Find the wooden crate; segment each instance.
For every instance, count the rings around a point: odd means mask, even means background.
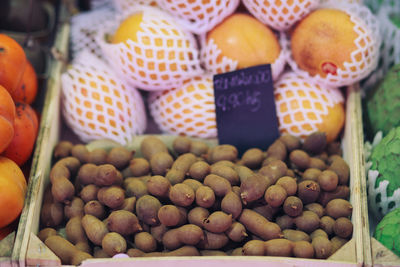
[[[232,267],[250,265],[255,267],[262,266],[308,266],[362,266],[367,253],[365,252],[364,243],[369,243],[369,236],[365,236],[367,218],[364,210],[366,201],[365,182],[361,179],[364,171],[362,163],[363,159],[362,141],[361,104],[360,90],[358,86],[351,86],[347,88],[346,109],[346,121],[343,139],[344,157],[350,167],[350,188],[351,192],[350,201],[353,206],[352,221],[354,226],[354,230],[352,239],[327,260],[303,259],[280,257],[247,257],[243,256],[233,257],[226,256],[206,257],[185,257],[151,258],[107,259],[93,259],[83,262],[82,266],[113,266],[117,264],[121,267],[126,266],[153,266],[157,265],[178,267],[183,266],[228,266]],[[24,246],[21,246],[20,257],[25,259],[24,264],[28,266],[55,266],[60,265],[60,260],[37,237],[44,188],[49,182],[49,175],[53,149],[60,137],[61,120],[60,115],[60,74],[64,66],[63,62],[59,61],[54,64],[46,98],[46,105],[44,109],[40,135],[40,152],[35,170],[35,180],[31,185],[32,197],[26,213],[27,226],[23,235]],[[56,47],[62,55],[66,55],[68,48],[69,23],[65,23],[60,29],[56,41]],[[160,136],[164,141],[171,142],[172,137]]]

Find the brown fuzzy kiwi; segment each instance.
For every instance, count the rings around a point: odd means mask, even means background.
[[[174,151],[179,155],[186,153],[189,153],[191,146],[192,141],[187,137],[179,136],[173,141],[173,142],[172,146]]]
[[[180,247],[184,245],[194,245],[199,244],[200,240],[204,239],[204,235],[203,231],[199,226],[192,224],[187,224],[177,228],[168,231],[163,235],[162,242],[164,245],[164,247],[170,250],[173,250]]]
[[[130,212],[134,212],[135,210],[135,206],[137,198],[135,197],[128,197],[130,198],[125,198],[124,202],[123,203],[119,208],[121,210],[125,210]]]
[[[87,202],[84,207],[84,212],[85,214],[89,214],[95,216],[95,217],[100,219],[104,219],[106,215],[106,212],[104,207],[100,202],[96,200],[92,200],[92,201]]]
[[[312,244],[314,248],[315,254],[315,258],[320,259],[325,259],[329,257],[332,253],[332,244],[330,240],[323,236],[317,236],[312,240]]]
[[[212,249],[214,250],[221,249],[226,246],[229,242],[229,239],[225,233],[213,233],[206,230],[204,230],[204,238],[200,240],[200,242],[196,245],[201,249]]]
[[[311,233],[312,232],[318,228],[320,224],[320,219],[316,213],[309,211],[303,211],[301,215],[295,218],[295,224],[298,229],[307,233]]]
[[[320,218],[324,216],[325,214],[325,210],[323,206],[318,203],[310,203],[304,206],[304,210],[312,211],[313,212],[317,214]]]
[[[271,206],[274,207],[278,207],[282,205],[286,199],[287,198],[287,194],[285,189],[282,186],[278,185],[275,184],[268,187],[265,193],[264,198],[267,203]]]
[[[73,199],[75,192],[75,188],[71,181],[69,180],[65,177],[57,177],[59,178],[53,180],[52,184],[52,188],[51,190],[55,201],[67,204]]]
[[[203,221],[203,227],[207,230],[213,233],[222,233],[228,230],[232,224],[232,216],[230,213],[229,215],[224,212],[220,211],[215,211],[208,216],[208,218]]]
[[[158,199],[154,197],[149,195],[145,195],[140,198],[136,201],[136,212],[138,219],[149,225],[157,225],[159,221],[157,216],[158,212],[162,205]]]
[[[315,182],[311,180],[307,180],[300,182],[298,185],[298,197],[302,200],[303,204],[307,204],[315,202],[318,198],[320,193],[320,187],[317,182]]]
[[[312,157],[311,156],[310,161],[308,168],[313,168],[318,169],[322,171],[327,169],[328,166],[326,164],[322,159],[316,157]]]
[[[168,153],[168,149],[166,145],[158,138],[154,136],[146,136],[141,143],[140,149],[144,157],[148,160],[150,160],[152,156],[160,152],[163,152]]]
[[[189,169],[189,171],[188,173],[190,177],[199,181],[203,181],[206,176],[211,173],[211,168],[209,164],[207,162],[203,161],[198,161],[194,163],[193,163]]]
[[[331,164],[328,169],[335,172],[338,176],[340,186],[341,185],[348,185],[350,173],[350,169],[347,163],[341,157],[337,157]]]
[[[113,256],[117,254],[126,252],[127,246],[125,238],[123,237],[119,234],[114,232],[110,232],[105,235],[102,241],[102,247],[105,252],[110,256]]]
[[[296,149],[289,153],[289,159],[294,169],[304,170],[308,168],[309,168],[310,162],[310,157],[305,151]]]
[[[110,213],[110,214],[107,221],[107,227],[110,232],[116,232],[124,236],[136,233],[143,230],[136,215],[131,212],[123,210],[118,210]]]
[[[284,161],[287,155],[287,150],[285,144],[281,140],[277,139],[268,147],[266,154],[267,154],[267,158],[271,158]]]
[[[236,171],[232,168],[227,166],[219,165],[215,165],[215,164],[211,166],[211,174],[213,174],[217,175],[226,179],[230,182],[231,185],[237,185],[241,182],[240,181],[239,177]]]
[[[105,164],[98,166],[97,175],[95,178],[94,183],[95,184],[99,186],[110,186],[114,184],[121,184],[122,182],[122,177],[118,175],[118,171],[113,165],[109,164]]]
[[[259,240],[250,240],[243,245],[242,251],[242,255],[251,256],[264,256],[265,254],[265,250],[264,243],[266,242]]]
[[[84,215],[84,203],[82,199],[78,197],[74,197],[71,202],[65,205],[64,208],[64,216],[69,219],[70,219],[76,216],[81,217]]]
[[[295,257],[302,258],[313,258],[314,256],[314,248],[310,242],[306,241],[296,241],[298,242],[294,242],[293,250],[293,254]]]
[[[320,218],[320,228],[325,231],[328,235],[331,235],[333,232],[333,228],[335,221],[332,217],[328,216],[324,216]]]
[[[181,183],[187,185],[192,188],[195,193],[199,187],[203,186],[203,184],[197,180],[193,179],[186,179]]]
[[[53,153],[54,158],[57,159],[64,158],[70,156],[73,145],[70,141],[60,141],[55,147]]]
[[[346,239],[346,238],[350,238],[353,232],[353,225],[351,221],[347,218],[343,217],[339,217],[335,222],[333,228],[334,233],[339,237]]]
[[[62,203],[52,202],[45,202],[42,206],[40,218],[41,218],[41,224],[46,227],[54,227],[59,226],[62,222],[64,218],[64,206]]]
[[[133,153],[127,149],[123,147],[113,147],[108,153],[106,160],[107,163],[112,165],[114,166],[118,169],[122,169],[126,167],[127,167],[130,162]]]
[[[93,257],[90,254],[83,252],[78,249],[71,243],[67,240],[60,236],[54,235],[56,236],[51,236],[46,239],[45,242],[46,246],[52,250],[61,260],[62,264],[71,265],[80,265],[83,260],[91,258]]]
[[[205,143],[201,141],[192,140],[191,147],[189,152],[194,154],[198,157],[200,157],[207,154],[209,149],[209,146]]]
[[[101,247],[96,246],[95,248],[94,246],[93,252],[94,250],[93,254],[93,257],[96,258],[110,258],[110,257]]]
[[[332,217],[336,219],[342,217],[349,217],[351,214],[353,209],[352,206],[349,201],[342,199],[334,199],[330,201],[326,204],[325,210],[327,215]]]
[[[283,176],[277,180],[276,185],[278,185],[282,186],[285,190],[288,196],[292,196],[296,194],[297,190],[297,183],[295,178],[288,176]]]
[[[321,204],[321,205],[326,206],[328,202],[334,199],[338,199],[339,198],[344,199],[348,199],[350,194],[350,190],[348,186],[344,186],[340,185],[334,190],[330,192],[328,192],[322,191],[319,196],[317,201]]]
[[[150,167],[153,174],[154,175],[165,175],[169,169],[170,169],[173,164],[174,161],[172,157],[169,153],[164,152],[160,152],[152,156],[150,160]]]
[[[75,144],[71,149],[71,155],[76,158],[83,164],[88,162],[89,151],[88,150],[85,145],[81,144]]]
[[[101,148],[97,148],[89,152],[87,161],[88,163],[92,163],[96,165],[100,165],[108,163],[107,162],[107,151],[104,149]]]
[[[192,224],[196,225],[200,227],[203,227],[203,222],[208,218],[209,214],[210,214],[208,210],[202,207],[196,207],[192,209],[191,209],[188,214],[188,220],[190,224]]]
[[[51,236],[58,235],[57,231],[53,228],[47,227],[43,229],[38,233],[38,238],[43,242],[49,237]]]
[[[283,205],[283,209],[286,214],[292,217],[296,217],[300,215],[302,213],[303,209],[303,204],[300,198],[299,198],[295,196],[290,196],[284,201]]]
[[[238,219],[238,221],[242,223],[246,228],[250,232],[266,240],[282,237],[281,229],[276,223],[270,222],[264,217],[254,211],[248,209],[244,209]]]
[[[158,218],[160,222],[166,226],[176,226],[179,222],[181,218],[181,216],[179,210],[176,206],[172,205],[163,205],[158,211]]]
[[[184,256],[200,256],[200,253],[196,247],[190,246],[184,246],[180,248],[178,248],[178,249],[166,252],[156,252],[148,253],[144,254],[144,257],[165,257]]]
[[[221,210],[226,213],[231,215],[233,219],[236,219],[240,214],[242,210],[242,205],[241,200],[238,195],[231,191],[224,196],[221,202]]]
[[[136,248],[131,248],[127,250],[126,254],[130,257],[144,257],[146,253]]]
[[[260,167],[265,157],[265,156],[262,150],[258,148],[250,148],[243,154],[242,159],[243,165],[251,169],[256,169]]]
[[[246,231],[246,229],[243,224],[240,223],[235,221],[225,233],[229,238],[230,239],[235,242],[240,242],[244,240],[248,235]]]
[[[77,179],[79,180],[82,185],[94,184],[97,174],[98,170],[98,166],[94,165],[96,164],[89,163],[85,163],[87,164],[82,165],[79,170],[77,175]]]
[[[313,239],[318,236],[322,236],[328,238],[328,234],[323,230],[321,229],[317,229],[310,234],[311,239]]]
[[[150,227],[150,231],[151,235],[155,238],[157,242],[161,243],[163,235],[169,230],[169,228],[162,224],[159,225]]]
[[[248,178],[254,175],[255,174],[252,170],[245,166],[237,165],[236,164],[233,168],[237,173],[239,177],[240,181],[240,183],[242,183]]]
[[[228,180],[224,179],[224,178],[217,175],[211,174],[210,174],[206,176],[203,183],[205,186],[209,186],[214,192],[216,196],[221,197],[225,196],[227,193],[231,191],[231,185]]]
[[[286,175],[288,169],[286,163],[280,160],[273,160],[267,165],[261,168],[258,173],[268,178],[271,183],[271,184],[275,184],[279,178],[280,178]]]
[[[157,243],[156,239],[149,233],[147,232],[141,232],[134,235],[134,244],[136,248],[146,253],[153,252],[157,249]]]
[[[281,229],[283,230],[285,229],[289,229],[293,228],[294,224],[294,218],[290,217],[290,216],[285,214],[285,215],[280,216],[276,218],[276,222]]]
[[[176,205],[185,207],[190,206],[193,202],[195,198],[195,194],[192,188],[185,184],[180,183],[172,186],[169,192],[169,199]]]
[[[81,222],[82,226],[85,231],[87,237],[90,241],[96,245],[101,245],[102,240],[104,236],[108,233],[108,230],[106,226],[102,221],[95,217],[91,215],[85,215],[84,217],[83,215]]]
[[[232,189],[232,193],[233,191],[240,199],[240,187],[238,186],[232,186],[231,191]]]
[[[112,209],[116,209],[120,207],[121,207],[124,202],[125,198],[125,192],[121,187],[117,186],[111,186],[109,187],[103,187],[98,191],[97,198],[101,203],[108,207]]]
[[[332,244],[332,254],[336,252],[338,250],[345,244],[349,241],[348,240],[337,236],[335,236],[330,240]]]
[[[189,170],[192,164],[196,162],[196,157],[194,154],[190,153],[185,153],[187,154],[180,155],[173,163],[171,167],[168,171],[165,176],[170,182],[173,186],[174,185],[178,183],[182,183],[185,178],[186,174]]]
[[[268,204],[265,204],[261,203],[263,204],[253,206],[252,210],[260,214],[270,221],[272,221],[273,220],[275,215],[281,210],[280,207],[276,208],[272,207]]]
[[[219,161],[224,160],[232,161],[232,162],[236,161],[238,156],[238,152],[237,148],[231,145],[227,145],[225,144],[223,145],[219,145],[209,149],[207,156],[207,161],[211,164],[215,163]]]
[[[66,235],[67,240],[69,241],[73,244],[79,247],[82,247],[84,252],[89,253],[91,252],[85,232],[82,226],[81,219],[80,217],[72,217],[67,223],[65,227]]]
[[[243,247],[238,247],[232,250],[228,251],[228,255],[233,256],[243,256]]]
[[[212,207],[215,201],[215,196],[214,192],[210,187],[206,186],[201,186],[196,190],[195,195],[195,200],[197,205],[204,208],[208,208]]]
[[[143,158],[133,158],[129,163],[129,164],[128,168],[123,171],[128,173],[127,176],[130,176],[137,177],[146,175],[150,173],[150,164],[147,159]]]
[[[284,238],[290,240],[294,242],[299,241],[306,241],[310,242],[311,240],[310,236],[306,233],[302,231],[298,230],[286,229],[282,231]]]
[[[157,175],[155,176],[151,176],[149,180],[147,182],[147,189],[149,193],[157,197],[165,198],[169,196],[168,195],[171,185],[170,182],[166,178],[162,176]]]
[[[327,142],[326,137],[326,133],[322,132],[316,132],[312,133],[306,137],[302,146],[302,149],[307,152],[311,154],[319,154],[323,152],[326,146]]]
[[[325,170],[321,172],[321,173],[318,177],[318,182],[322,190],[327,191],[331,191],[335,190],[338,184],[338,177],[336,173],[330,170]]]
[[[137,178],[135,179],[130,179],[128,183],[127,181],[125,188],[127,197],[133,197],[140,198],[140,197],[148,194],[148,189],[146,184],[141,180]]]
[[[99,188],[99,187],[93,184],[90,184],[83,187],[79,194],[80,198],[82,199],[84,203],[86,203],[92,200],[97,200],[97,195]]]
[[[266,256],[275,256],[288,257],[292,256],[293,252],[294,242],[286,239],[271,239],[273,240],[269,240],[264,243],[265,253]]]
[[[307,168],[302,174],[302,180],[311,180],[317,182],[318,178],[318,177],[322,171],[318,169],[314,168]]]
[[[284,134],[280,136],[279,139],[281,141],[284,143],[287,149],[287,151],[291,152],[292,151],[301,147],[301,142],[300,138],[297,137],[289,134]]]
[[[253,175],[249,177],[241,183],[240,188],[240,196],[242,201],[245,205],[249,203],[251,203],[263,197],[267,189],[272,183],[269,179],[264,176],[260,174],[253,174]]]

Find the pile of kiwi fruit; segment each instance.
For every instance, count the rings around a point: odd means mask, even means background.
[[[210,147],[204,142],[192,140],[186,137],[176,137],[171,150],[156,136],[145,136],[140,147],[141,157],[135,157],[135,152],[122,147],[115,147],[109,150],[98,148],[88,152],[86,145],[60,141],[54,149],[54,162],[50,174],[50,183],[44,194],[41,215],[41,230],[37,236],[61,259],[63,264],[79,265],[83,260],[90,258],[107,258],[123,253],[133,257],[188,256],[212,255],[253,256],[276,256],[327,259],[352,237],[353,227],[351,220],[352,206],[349,202],[349,167],[342,157],[340,143],[336,142],[327,144],[325,133],[315,132],[302,141],[298,138],[290,135],[283,135],[273,142],[266,151],[256,148],[248,149],[240,158],[236,147],[224,144]]]

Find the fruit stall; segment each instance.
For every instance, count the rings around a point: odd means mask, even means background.
[[[5,5],[7,22],[0,23],[0,85],[4,108],[0,110],[4,123],[0,124],[2,173],[11,179],[0,186],[1,198],[0,232],[4,229],[4,237],[0,242],[0,266],[59,266],[70,265],[93,266],[189,266],[241,266],[248,264],[261,266],[400,266],[400,184],[397,179],[399,122],[397,115],[400,56],[400,3],[392,0],[296,0],[292,1],[220,0],[153,0],[31,1],[24,27],[13,21],[19,0]],[[38,81],[38,89],[29,95],[27,89],[32,81]],[[3,60],[2,50],[9,52]]]

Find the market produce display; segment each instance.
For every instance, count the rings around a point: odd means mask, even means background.
[[[386,214],[384,218],[380,222],[377,226],[374,235],[375,238],[392,251],[400,257],[400,243],[399,234],[400,226],[399,228],[400,220],[400,209],[398,208]]]
[[[63,264],[79,264],[82,260],[94,257],[111,257],[120,253],[127,253],[130,257],[155,256],[242,255],[290,256],[326,259],[352,237],[353,225],[350,219],[353,207],[347,200],[349,196],[349,167],[341,157],[337,144],[328,144],[324,132],[314,132],[303,141],[291,135],[284,135],[277,140],[265,151],[255,148],[247,150],[240,158],[235,147],[230,145],[219,145],[212,148],[202,142],[203,149],[194,149],[196,143],[185,137],[177,137],[173,143],[173,151],[169,151],[164,143],[152,135],[143,139],[139,151],[131,151],[122,147],[114,147],[108,151],[98,148],[91,151],[81,144],[74,145],[67,141],[61,141],[54,150],[54,164],[50,173],[51,183],[45,193],[41,216],[42,230],[38,233],[41,240],[60,257]],[[142,157],[132,157],[137,153],[141,153]],[[61,233],[64,227],[66,235]],[[336,239],[342,240],[338,245]]]

